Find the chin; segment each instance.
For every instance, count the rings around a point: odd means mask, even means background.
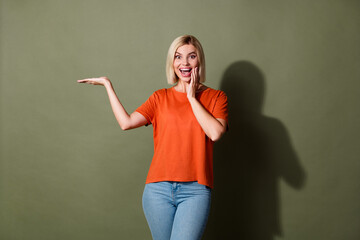
[[[186,82],[190,82],[191,78],[190,77],[188,78],[179,78],[180,81]]]

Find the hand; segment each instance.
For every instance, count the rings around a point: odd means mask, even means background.
[[[103,86],[108,83],[110,83],[110,80],[106,77],[100,77],[98,78],[88,78],[80,80],[77,80],[78,83],[86,83],[94,85],[103,85]]]
[[[187,92],[187,96],[190,100],[190,98],[195,98],[196,92],[198,88],[199,84],[198,69],[198,67],[195,67],[191,73],[191,77]]]

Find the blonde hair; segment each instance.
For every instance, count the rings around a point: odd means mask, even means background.
[[[192,45],[196,48],[196,52],[198,57],[198,63],[200,82],[205,82],[205,58],[204,54],[203,49],[198,39],[191,35],[182,35],[184,36],[177,37],[171,44],[168,51],[166,63],[166,72],[167,80],[169,84],[175,84],[179,79],[177,75],[176,75],[174,71],[173,64],[174,59],[176,50],[180,47],[184,45],[188,45],[188,44]]]

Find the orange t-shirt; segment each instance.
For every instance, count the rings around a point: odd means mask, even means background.
[[[154,148],[154,154],[147,177],[146,183],[165,181],[177,181],[181,182],[196,181],[200,184],[213,188],[213,141],[207,137],[194,115],[186,93],[178,92],[173,87],[168,89],[161,89],[154,92],[136,111],[143,115],[147,119],[148,123],[153,125]],[[209,113],[216,118],[220,118],[228,121],[227,98],[223,91],[208,88],[196,94],[196,98]]]

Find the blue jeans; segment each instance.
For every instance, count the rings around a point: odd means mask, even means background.
[[[144,191],[142,200],[144,213],[148,223],[152,236],[154,240],[199,240],[204,232],[208,217],[210,208],[211,196],[211,190],[209,187],[199,184],[196,182],[158,182],[146,184]]]

